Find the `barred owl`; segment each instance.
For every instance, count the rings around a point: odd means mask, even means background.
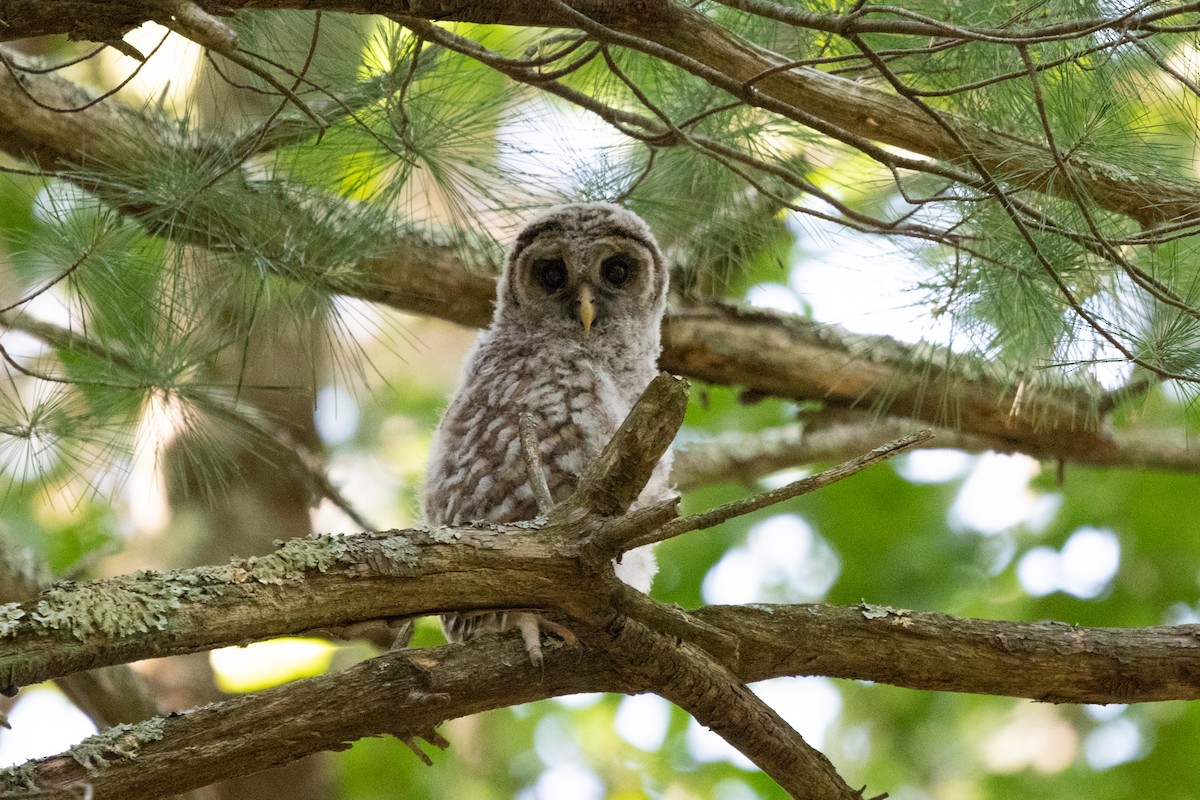
[[[521,450],[518,415],[527,411],[535,420],[546,482],[556,504],[570,495],[656,373],[669,271],[646,223],[631,212],[605,202],[557,206],[530,220],[519,233],[498,283],[494,317],[467,358],[460,386],[441,420],[434,439],[423,504],[428,525],[456,525],[472,521],[509,522],[533,519],[538,511]],[[483,633],[520,628],[532,661],[540,663],[539,631],[548,624],[532,613],[478,612],[442,616],[442,627],[449,641],[462,641]],[[648,591],[657,567],[649,547],[627,552],[616,566],[617,576],[640,591]],[[669,453],[658,465],[634,507],[668,498]]]

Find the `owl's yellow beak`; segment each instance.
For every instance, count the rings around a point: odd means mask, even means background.
[[[578,317],[583,326],[585,339],[590,333],[590,329],[595,318],[595,312],[594,295],[591,287],[585,284],[579,288],[579,306]]]

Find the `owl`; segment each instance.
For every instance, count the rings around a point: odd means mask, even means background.
[[[545,478],[554,503],[569,497],[656,373],[668,284],[668,269],[650,229],[636,214],[606,202],[561,205],[532,218],[519,233],[499,280],[493,320],[468,355],[460,384],[440,422],[434,438],[423,499],[424,518],[429,525],[458,525],[474,521],[513,522],[536,518],[538,510],[521,449],[518,417],[528,412],[535,421]],[[449,641],[459,642],[484,633],[519,628],[533,663],[541,663],[539,631],[550,629],[568,637],[569,633],[529,613],[482,612],[442,616],[442,627]],[[648,592],[657,566],[649,546],[628,552],[616,564],[616,575],[637,589]],[[655,469],[635,508],[670,498],[668,452]]]

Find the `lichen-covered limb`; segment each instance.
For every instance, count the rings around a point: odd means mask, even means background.
[[[984,693],[1069,702],[1110,703],[1200,698],[1200,627],[1103,628],[962,619],[939,614],[874,607],[812,605],[705,608],[683,613],[646,599],[648,610],[621,603],[621,612],[637,616],[648,625],[699,644],[747,681],[777,676],[817,674],[874,681],[930,690]],[[244,575],[216,605],[193,600],[178,591],[183,582],[199,585],[205,578],[197,570],[144,578],[158,587],[151,594],[177,597],[180,605],[162,628],[128,634],[96,632],[78,641],[67,631],[43,631],[33,624],[0,641],[0,669],[20,683],[37,682],[74,669],[183,652],[193,652],[346,622],[405,613],[432,613],[424,601],[403,600],[422,569],[393,571],[391,556],[362,545],[363,557],[267,585]],[[553,581],[520,579],[520,589],[482,593],[479,580],[452,571],[441,576],[447,590],[434,594],[455,608],[471,608],[472,595],[500,606],[535,607],[551,601],[575,607],[595,607],[589,583],[574,596],[553,588]],[[116,580],[94,583],[95,589],[46,597],[47,609],[67,610],[78,601],[100,602]],[[472,562],[484,575],[515,577],[523,554],[508,550],[508,570],[483,569],[483,557]],[[444,547],[464,556],[476,548],[470,542],[430,546],[431,565],[445,565],[434,551]],[[572,570],[570,579],[576,586],[587,580]],[[220,571],[239,572],[237,563]],[[541,603],[531,600],[540,591]]]
[[[300,681],[163,718],[125,732],[117,750],[108,745],[108,740],[88,742],[61,755],[26,764],[18,777],[15,770],[0,771],[0,797],[24,783],[49,791],[42,798],[79,798],[79,786],[88,785],[96,799],[150,800],[296,760],[318,751],[339,749],[365,736],[390,734],[409,741],[423,736],[446,719],[550,697],[587,691],[640,691],[616,673],[601,653],[548,648],[541,669],[531,666],[517,638],[486,637],[469,643],[432,649],[392,651],[339,672]]]
[[[709,382],[744,387],[753,393],[822,402],[833,407],[856,407],[950,425],[1006,447],[1067,459],[1105,452],[1112,446],[1100,430],[1098,396],[1077,387],[1027,385],[1018,391],[1012,378],[961,356],[948,361],[936,348],[904,346],[886,337],[861,337],[786,314],[711,305],[674,310],[665,321],[662,369]],[[136,174],[149,153],[162,152],[161,158],[183,164],[193,143],[183,143],[165,122],[115,103],[102,103],[78,114],[58,114],[35,105],[6,72],[0,69],[0,150],[52,169],[107,171],[115,178],[129,172]],[[495,288],[487,270],[466,263],[457,247],[431,244],[414,235],[398,233],[379,242],[375,252],[356,265],[356,278],[327,286],[332,291],[477,327],[490,321]],[[208,211],[203,203],[172,207],[170,236],[197,236],[196,244],[218,241],[235,250],[242,243],[279,242],[282,254],[291,240],[288,233],[311,211],[281,195],[272,185],[257,196],[254,220]],[[24,76],[29,93],[53,104],[71,107],[90,97],[83,89],[53,74]],[[118,192],[122,179],[105,186],[89,186],[117,208],[150,224],[162,214],[149,193],[141,193],[135,203]],[[302,270],[306,260],[281,257],[278,261]],[[247,178],[238,191],[253,191],[256,182]],[[19,60],[20,56],[0,47],[0,54]],[[347,202],[345,214],[355,213]]]
[[[56,682],[65,695],[99,727],[139,721],[159,713],[159,706],[136,675],[123,663],[102,669],[76,673],[59,678]],[[51,585],[50,570],[30,550],[19,546],[6,535],[0,531],[0,605],[29,600]],[[16,617],[11,605],[7,615],[0,617],[0,626],[9,617]]]
[[[202,651],[228,644],[375,619],[419,616],[445,611],[491,608],[529,608],[555,604],[554,589],[576,575],[575,560],[560,547],[569,533],[567,526],[542,529],[537,537],[524,525],[317,536],[287,541],[272,555],[163,574],[140,573],[86,583],[57,585],[26,603],[0,605],[0,688],[17,687],[91,668],[152,657]]]

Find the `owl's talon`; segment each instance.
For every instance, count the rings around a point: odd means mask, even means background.
[[[577,638],[569,629],[562,625],[543,618],[536,614],[528,613],[515,614],[512,623],[521,633],[525,648],[532,664],[536,667],[541,667],[544,662],[540,639],[542,632],[551,633],[561,638],[567,646],[576,646]]]

